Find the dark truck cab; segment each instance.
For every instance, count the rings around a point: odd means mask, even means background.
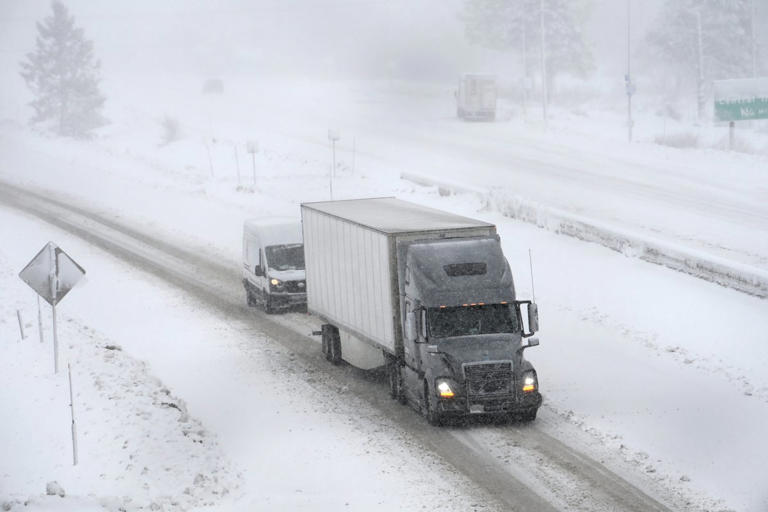
[[[497,236],[478,238],[418,240],[398,243],[398,267],[403,325],[403,354],[389,361],[390,390],[393,397],[418,406],[431,424],[438,424],[448,417],[478,414],[502,414],[518,416],[526,421],[534,420],[542,401],[535,369],[523,356],[524,349],[538,345],[538,340],[531,337],[538,328],[537,306],[530,301],[517,301],[512,275]]]

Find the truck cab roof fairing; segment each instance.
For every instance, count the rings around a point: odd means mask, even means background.
[[[511,271],[497,239],[488,237],[456,241],[433,240],[417,241],[405,244],[407,253],[404,286],[403,292],[420,300],[426,307],[451,306],[461,306],[469,300],[474,303],[481,302],[488,304],[515,301],[514,283]],[[485,263],[485,273],[469,272],[465,275],[449,275],[445,268],[454,265]]]

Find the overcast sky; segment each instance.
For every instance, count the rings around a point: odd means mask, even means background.
[[[512,55],[474,47],[465,42],[463,28],[458,16],[464,0],[257,0],[251,1],[167,0],[161,1],[101,2],[90,0],[65,0],[65,4],[93,42],[106,74],[191,73],[208,76],[242,73],[300,76],[385,77],[444,80],[466,70],[490,71],[502,74],[513,73],[518,64]],[[35,23],[51,12],[48,0],[0,0],[0,63],[6,75],[3,80],[17,80],[18,61],[34,47]],[[621,74],[626,62],[626,3],[618,0],[592,0],[592,13],[587,30],[601,74]],[[661,0],[633,0],[635,19],[633,39],[639,41]]]

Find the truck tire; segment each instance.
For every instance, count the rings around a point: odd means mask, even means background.
[[[329,351],[331,356],[330,361],[332,364],[337,365],[341,363],[342,359],[342,352],[339,332],[337,328],[333,327],[330,340],[330,344]]]
[[[428,384],[425,380],[424,385],[424,397],[423,412],[426,419],[429,424],[433,426],[440,426],[443,424],[443,420],[442,416],[435,410],[431,400],[431,395]]]
[[[396,358],[388,357],[388,375],[390,395],[391,398],[397,400],[400,404],[405,404],[406,402],[405,396],[403,388],[401,368]]]
[[[535,420],[536,418],[538,409],[537,408],[533,408],[523,412],[520,416],[520,421],[525,422],[531,422]]]
[[[328,361],[337,366],[341,361],[341,346],[338,328],[330,324],[323,324],[321,327],[322,351]]]
[[[246,299],[248,307],[252,307],[256,306],[256,301],[253,296],[253,295],[250,290],[246,289]]]
[[[329,328],[332,327],[328,324],[321,324],[321,350],[326,360],[331,361],[330,348],[330,340]]]

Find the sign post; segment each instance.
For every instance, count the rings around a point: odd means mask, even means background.
[[[54,349],[54,371],[58,374],[58,344],[56,314],[56,305],[75,285],[84,275],[85,271],[54,243],[48,242],[18,275],[25,282],[52,306],[52,314]]]
[[[714,82],[714,106],[716,122],[729,122],[729,149],[733,150],[735,138],[735,122],[762,119],[768,119],[768,77],[761,78],[721,80]]]

